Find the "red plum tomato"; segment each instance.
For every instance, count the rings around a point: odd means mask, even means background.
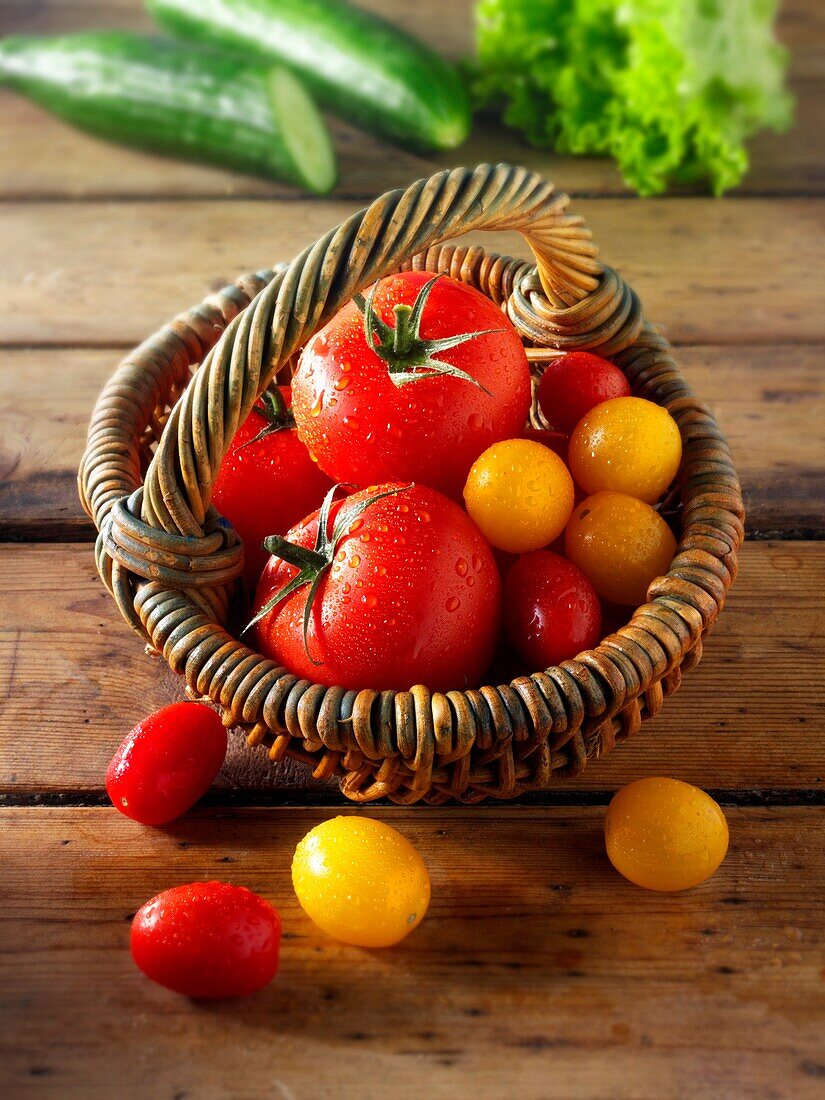
[[[186,811],[207,792],[222,766],[227,748],[226,730],[219,716],[207,706],[192,702],[178,702],[162,708],[136,725],[124,739],[109,763],[105,783],[107,792],[114,806],[125,815],[145,825],[159,825],[174,820]]]
[[[178,886],[164,891],[145,904],[135,915],[131,929],[131,952],[136,965],[151,980],[178,993],[194,998],[223,998],[243,996],[253,993],[271,981],[278,969],[281,926],[279,914],[269,902],[243,887],[212,881]]]

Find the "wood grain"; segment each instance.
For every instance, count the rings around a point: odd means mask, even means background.
[[[607,864],[601,835],[603,810],[371,811],[401,829],[419,849],[431,873],[434,897],[423,925],[397,949],[371,952],[331,943],[299,910],[289,882],[293,845],[330,810],[250,810],[226,815],[194,814],[170,830],[146,830],[106,809],[0,812],[5,872],[4,979],[0,993],[0,1083],[9,1097],[108,1097],[144,1098],[150,1074],[152,1096],[328,1098],[431,1097],[608,1098],[622,1100],[790,1097],[809,1100],[821,1095],[825,985],[822,978],[823,817],[811,810],[728,810],[732,843],[727,859],[713,879],[690,893],[669,896],[643,892],[621,879]],[[246,1001],[195,1004],[148,982],[133,966],[128,951],[129,919],[142,902],[172,884],[215,877],[247,885],[278,905],[285,930],[280,973],[272,985]],[[50,869],[33,878],[32,865]]]
[[[730,439],[746,494],[750,531],[781,536],[825,531],[825,473],[821,459],[825,451],[825,422],[821,378],[825,347],[816,344],[796,347],[680,347],[678,359],[697,392],[707,401]],[[80,506],[76,488],[76,474],[91,410],[100,388],[123,354],[118,349],[0,350],[0,537],[60,540],[93,537],[93,527]]]
[[[170,317],[243,271],[259,269],[278,260],[288,260],[355,209],[356,203],[301,201],[274,205],[259,201],[82,204],[0,204],[0,238],[7,243],[0,259],[0,344],[127,344],[141,341]],[[713,202],[691,198],[641,203],[634,199],[580,200],[575,207],[588,219],[605,260],[622,271],[640,295],[649,315],[679,343],[815,342],[825,340],[825,315],[820,307],[820,288],[825,280],[825,255],[819,244],[825,224],[825,200]],[[526,255],[526,245],[514,234],[489,233],[468,236],[492,250]]]
[[[740,576],[715,631],[707,641],[705,657],[653,723],[644,726],[635,739],[589,767],[579,779],[559,781],[553,792],[608,791],[643,774],[671,774],[713,789],[825,790],[825,761],[818,732],[825,720],[825,685],[820,674],[825,654],[825,543],[749,543],[744,549]],[[149,711],[177,697],[180,684],[163,662],[145,657],[141,642],[120,619],[117,610],[96,576],[91,546],[0,546],[0,792],[15,798],[41,792],[100,791],[107,761],[125,732]],[[250,751],[240,737],[233,740],[220,783],[248,790],[269,790],[300,785],[318,788],[298,766],[285,770],[270,766],[264,749]]]

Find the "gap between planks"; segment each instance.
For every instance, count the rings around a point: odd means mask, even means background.
[[[196,803],[199,809],[220,809],[243,808],[249,809],[310,808],[337,810],[344,808],[363,809],[363,804],[358,805],[342,797],[330,797],[330,792],[293,789],[259,791],[240,789],[214,788]],[[735,789],[723,788],[705,788],[706,792],[722,806],[739,808],[812,807],[825,805],[825,789],[789,789],[773,788]],[[583,789],[542,791],[507,800],[489,799],[478,806],[483,809],[505,809],[509,807],[529,807],[554,809],[596,807],[606,807],[614,794],[614,789]],[[82,790],[52,790],[26,793],[0,792],[0,808],[41,809],[57,808],[76,809],[110,807],[111,801],[106,793]],[[367,808],[381,809],[396,808],[390,799],[380,799],[368,804]],[[436,809],[446,812],[457,812],[468,809],[466,805],[451,803]],[[422,802],[421,809],[434,809]]]
[[[178,310],[193,305],[235,275],[295,255],[353,212],[355,204],[347,202],[271,204],[247,201],[228,204],[192,201],[183,203],[51,204],[34,206],[0,203],[0,236],[8,242],[0,270],[0,291],[5,307],[0,323],[0,343],[7,345],[136,345]],[[675,343],[741,345],[818,342],[825,339],[818,287],[825,278],[825,259],[818,245],[825,222],[825,200],[716,202],[691,197],[670,201],[641,203],[633,199],[590,200],[577,205],[590,224],[605,261],[621,270],[641,297],[648,315]],[[462,243],[480,243],[490,250],[527,257],[530,251],[515,233],[488,232],[456,238]]]

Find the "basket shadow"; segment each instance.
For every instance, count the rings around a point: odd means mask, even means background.
[[[270,986],[245,1001],[198,1003],[197,1010],[217,1017],[230,1016],[244,1027],[266,1034],[315,1040],[331,1047],[376,1043],[385,1051],[389,1043],[398,1053],[440,1055],[455,1027],[486,1015],[485,1003],[507,1003],[512,1011],[566,991],[586,977],[581,967],[588,947],[575,898],[592,893],[591,883],[606,880],[606,858],[596,843],[586,845],[552,875],[552,863],[535,849],[518,854],[532,856],[530,882],[525,883],[513,860],[484,858],[483,874],[470,880],[471,869],[451,880],[445,869],[434,875],[433,901],[426,918],[410,937],[394,948],[369,950],[337,943],[325,938],[302,913],[284,938],[281,972]]]

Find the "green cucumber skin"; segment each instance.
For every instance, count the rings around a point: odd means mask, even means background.
[[[471,118],[467,94],[456,69],[426,47],[382,19],[337,0],[146,0],[146,8],[164,29],[191,42],[223,47],[249,57],[278,61],[298,75],[321,105],[362,128],[418,151],[455,147],[468,136]]]
[[[99,137],[147,150],[234,169],[306,187],[303,171],[285,145],[273,114],[267,67],[251,67],[238,60],[194,50],[179,44],[123,31],[83,33],[58,37],[13,36],[0,41],[0,84],[13,88],[66,121]]]

